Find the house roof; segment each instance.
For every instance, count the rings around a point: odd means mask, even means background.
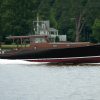
[[[54,28],[50,28],[50,31],[58,31],[58,30]]]
[[[5,38],[10,39],[21,39],[34,38],[46,38],[48,36],[46,35],[29,35],[27,36],[9,36]]]

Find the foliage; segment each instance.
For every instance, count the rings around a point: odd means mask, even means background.
[[[37,12],[39,14],[39,18],[43,20],[50,20],[51,24],[51,27],[57,28],[59,30],[59,34],[66,34],[68,38],[68,41],[80,41],[78,40],[85,41],[90,41],[91,37],[90,39],[91,34],[94,39],[94,37],[98,37],[97,30],[99,30],[96,25],[97,21],[95,20],[100,19],[100,10],[99,12],[100,6],[100,0],[0,0],[0,36],[2,41],[2,36],[15,35],[22,35],[33,34],[33,20],[37,20],[36,19]],[[92,35],[93,34],[91,33],[95,34],[96,35]],[[75,38],[76,36],[76,40]]]
[[[100,42],[100,19],[96,19],[93,26],[93,35],[96,39],[96,40]]]
[[[59,42],[59,37],[57,36],[56,35],[55,42]]]

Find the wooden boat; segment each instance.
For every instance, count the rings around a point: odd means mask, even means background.
[[[21,59],[29,61],[38,62],[58,62],[75,63],[96,63],[100,62],[100,45],[98,44],[93,44],[88,42],[84,42],[64,43],[60,42],[56,43],[52,43],[48,41],[48,36],[44,35],[31,35],[29,36],[11,36],[7,38],[12,39],[20,39],[21,41],[25,39],[27,39],[31,40],[37,38],[41,38],[45,40],[44,42],[40,43],[30,41],[30,46],[28,47],[18,47],[18,46],[14,49],[9,51],[3,52],[1,50],[0,59]]]
[[[20,40],[21,47],[20,48],[17,44],[16,48],[13,49],[9,51],[5,51],[5,53],[2,49],[0,52],[0,59],[18,59],[30,61],[37,62],[57,62],[74,63],[99,63],[100,61],[100,44],[94,44],[87,42],[63,42],[50,42],[48,34],[34,34],[36,35],[20,36],[10,36],[6,38],[14,40]],[[28,41],[29,46],[27,47],[25,43],[24,43],[27,39]],[[37,32],[41,32],[39,30],[39,28],[37,28]],[[37,27],[40,25],[37,23],[36,25]],[[42,31],[42,33],[48,33],[43,31]],[[23,43],[25,44],[23,48]],[[39,22],[40,21],[36,21],[38,22]],[[44,28],[43,29],[44,31]]]

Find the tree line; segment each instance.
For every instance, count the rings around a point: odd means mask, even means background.
[[[37,20],[36,19],[37,12],[39,14],[39,18],[43,20],[50,20],[51,24],[51,26],[58,29],[59,30],[59,34],[66,34],[68,39],[68,41],[85,41],[100,42],[100,10],[99,12],[100,6],[100,0],[0,0],[0,41],[4,41],[4,39],[6,36],[13,35],[23,35],[34,34],[33,25],[33,20]]]

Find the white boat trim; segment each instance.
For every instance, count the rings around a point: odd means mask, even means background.
[[[20,59],[23,60],[58,60],[71,59],[76,59],[89,58],[99,58],[100,56],[100,55],[98,56],[91,56],[79,57],[71,57],[59,58],[44,58],[32,59]]]

